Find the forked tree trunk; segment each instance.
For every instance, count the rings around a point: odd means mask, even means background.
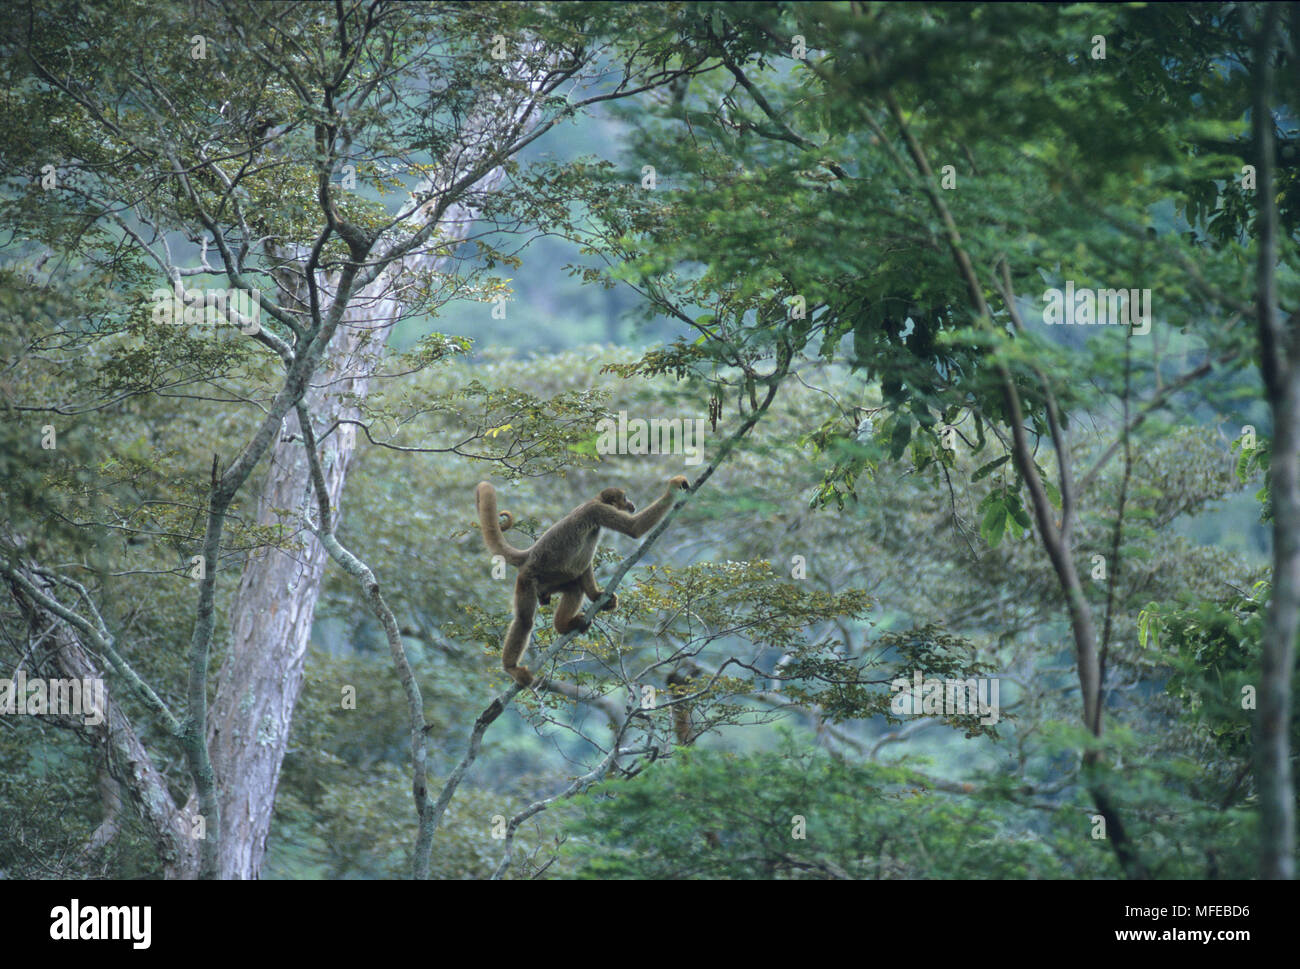
[[[304,675],[308,642],[328,555],[319,541],[302,528],[302,512],[316,509],[297,416],[293,410],[286,417],[280,440],[273,445],[258,503],[257,524],[285,526],[286,531],[301,534],[302,546],[291,551],[264,550],[247,558],[231,609],[229,646],[219,674],[217,693],[209,715],[209,745],[221,803],[220,877],[228,880],[260,878],[279,776]],[[394,272],[441,267],[442,257],[412,256],[354,297],[303,399],[319,437],[340,419],[360,419],[357,404],[369,395],[371,377],[383,363],[388,334],[402,312],[401,303],[389,297]],[[336,519],[343,509],[342,494],[355,449],[356,426],[343,423],[321,445],[321,463]],[[467,234],[475,216],[472,209],[453,204],[444,219],[444,251]],[[498,168],[479,181],[476,191],[491,191],[504,174]],[[197,854],[187,875],[198,875]]]
[[[296,412],[287,414],[281,438],[270,451],[265,480],[259,496],[256,521],[259,526],[282,526],[286,532],[301,534],[302,546],[290,550],[264,549],[249,556],[231,606],[229,643],[210,715],[209,745],[221,802],[220,878],[253,880],[261,873],[279,776],[304,675],[306,653],[327,557],[321,543],[303,530],[301,515],[311,488]],[[322,430],[341,418],[359,418],[355,400],[364,399],[399,308],[392,300],[382,299],[369,306],[357,300],[336,334],[303,401]],[[341,508],[341,496],[355,448],[355,426],[342,424],[321,445],[322,466],[333,507]]]

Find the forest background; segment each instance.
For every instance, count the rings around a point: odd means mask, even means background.
[[[0,451],[0,677],[103,679],[104,717],[0,716],[0,876],[9,877],[1245,878],[1295,875],[1295,643],[1300,601],[1300,177],[1294,9],[1265,4],[1088,5],[167,3],[13,4],[3,15]],[[554,635],[544,606],[529,655],[547,681],[520,692],[499,668],[514,571],[495,567],[477,529],[474,484],[493,481],[520,545],[610,484],[644,507],[679,473],[693,486],[644,544],[607,537],[595,573],[619,598],[586,635]],[[623,415],[701,428],[704,455],[601,453],[599,421]],[[1052,325],[1049,292],[1150,290],[1151,325]],[[898,703],[920,677],[998,683],[998,717]],[[186,319],[176,291],[258,293],[258,326],[233,304]]]

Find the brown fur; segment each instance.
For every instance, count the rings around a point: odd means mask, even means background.
[[[688,745],[692,740],[692,712],[690,703],[675,703],[671,709],[674,733],[679,745]],[[666,683],[671,687],[676,687],[675,694],[682,695],[692,691],[694,679],[700,674],[698,668],[688,661],[683,661],[666,678]]]
[[[489,550],[519,568],[513,603],[514,617],[503,644],[503,667],[522,687],[532,683],[532,674],[519,662],[529,643],[538,602],[547,604],[556,592],[561,596],[554,613],[554,628],[562,634],[575,630],[584,633],[590,624],[581,614],[584,596],[593,601],[602,595],[593,577],[592,562],[604,527],[638,539],[652,529],[670,509],[674,491],[690,487],[685,476],[672,477],[664,494],[639,514],[620,488],[605,488],[598,497],[579,506],[545,532],[530,548],[521,550],[506,543],[503,532],[514,522],[512,516],[497,511],[495,488],[488,482],[480,482],[475,491],[483,538]],[[614,594],[603,610],[615,610],[618,599]]]

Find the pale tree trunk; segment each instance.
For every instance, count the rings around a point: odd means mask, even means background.
[[[421,293],[419,274],[435,271],[467,234],[476,200],[502,177],[501,165],[561,121],[587,106],[670,82],[675,72],[629,57],[626,75],[609,91],[604,68],[589,76],[598,55],[560,42],[548,53],[540,39],[524,43],[507,84],[474,87],[479,72],[449,74],[450,93],[437,91],[437,64],[408,63],[405,28],[396,24],[373,65],[366,38],[393,22],[371,10],[362,21],[338,7],[339,67],[318,103],[313,83],[302,83],[288,64],[276,73],[296,91],[308,113],[286,122],[276,110],[235,136],[236,151],[222,160],[248,159],[231,175],[204,154],[213,141],[179,147],[166,131],[175,108],[152,109],[153,82],[136,77],[149,91],[138,99],[154,119],[146,150],[182,193],[184,215],[203,227],[201,266],[176,266],[165,237],[176,230],[170,210],[161,219],[146,202],[127,206],[158,240],[149,244],[122,216],[118,199],[102,200],[119,228],[179,286],[183,276],[216,272],[240,290],[254,289],[250,276],[270,271],[282,289],[307,287],[312,299],[265,305],[294,339],[267,329],[251,335],[285,364],[284,379],[250,438],[226,467],[214,453],[192,631],[189,640],[183,711],[179,716],[111,650],[111,634],[84,592],[94,624],[38,590],[5,560],[0,569],[51,613],[72,624],[113,666],[182,745],[195,792],[174,819],[208,821],[207,838],[173,847],[185,855],[167,874],[251,879],[260,875],[278,780],[299,689],[326,556],[300,517],[312,491],[295,408],[317,421],[324,444],[321,498],[338,508],[355,443],[354,428],[334,422],[356,416],[356,403],[368,393],[390,329],[401,315],[404,286]],[[433,148],[437,168],[411,203],[422,203],[405,226],[370,227],[352,223],[338,211],[330,169],[353,158],[354,134],[366,133],[366,152],[389,141],[388,129],[371,145],[366,120],[371,111],[403,110],[398,86],[409,82],[418,101],[449,105],[452,128]],[[306,159],[317,171],[317,194],[326,222],[312,247],[281,242],[242,209],[240,184],[274,156],[277,130],[300,127],[313,129],[317,152]],[[226,519],[237,496],[259,464],[266,469],[256,513],[259,524],[282,524],[305,543],[299,550],[251,555],[244,565],[231,611],[228,646],[211,708],[209,667],[217,612],[216,589]],[[75,101],[116,139],[135,134],[109,119],[113,110],[41,68],[40,78]],[[527,128],[534,111],[563,97],[564,109],[534,128]],[[105,838],[115,830],[118,800],[106,794]],[[424,787],[424,760],[413,756],[417,792]],[[205,195],[215,188],[222,198],[216,213],[208,211]],[[409,676],[404,683],[418,710],[418,687]],[[457,91],[466,79],[475,103],[467,104]],[[206,262],[212,245],[220,255],[221,271]],[[602,90],[570,100],[585,83]],[[412,715],[412,734],[424,735],[424,724]],[[160,786],[153,778],[137,778],[133,786]],[[227,17],[240,40],[245,25]],[[680,74],[703,69],[701,58]]]
[[[219,878],[252,879],[260,877],[279,776],[303,679],[309,638],[328,556],[320,541],[304,530],[302,514],[310,505],[312,484],[296,412],[289,413],[279,440],[272,447],[258,503],[257,524],[282,526],[301,537],[302,547],[289,550],[267,549],[248,557],[231,608],[230,638],[210,716],[209,744],[222,804]],[[420,271],[441,267],[445,258],[424,255],[405,259],[353,298],[303,402],[318,424],[318,437],[334,427],[321,446],[321,464],[336,522],[342,506],[341,498],[355,448],[356,426],[335,421],[361,419],[357,404],[369,394],[371,379],[384,362],[387,337],[403,310],[400,302],[390,297],[396,277],[405,270]],[[476,213],[461,205],[452,205],[444,219],[444,251],[467,234]],[[490,191],[503,177],[498,168],[478,182],[475,191]],[[190,876],[197,876],[197,856]]]
[[[288,534],[301,534],[302,546],[291,549],[264,548],[248,557],[231,609],[229,646],[218,677],[218,688],[211,711],[209,743],[221,801],[220,878],[247,879],[260,877],[277,784],[304,675],[306,652],[327,556],[319,541],[303,531],[300,515],[311,484],[296,411],[285,417],[284,431],[269,452],[266,476],[258,501],[257,525],[283,527]],[[398,308],[387,299],[373,300],[354,300],[303,400],[308,410],[328,426],[338,419],[360,417],[352,397],[364,399]],[[331,501],[338,507],[355,447],[355,426],[343,423],[323,442],[322,465]]]
[[[209,744],[222,807],[219,878],[248,879],[260,877],[280,772],[303,679],[307,647],[328,553],[318,539],[304,530],[301,517],[283,524],[303,537],[303,547],[292,552],[271,550],[248,557],[231,610],[230,639],[209,721]],[[322,437],[339,419],[359,419],[357,405],[369,393],[371,377],[383,363],[386,341],[404,306],[393,295],[412,274],[444,269],[456,244],[466,238],[478,214],[468,195],[494,192],[505,174],[497,165],[472,184],[461,187],[441,218],[438,254],[423,250],[398,260],[353,299],[303,400]],[[424,187],[436,195],[453,189],[504,141],[513,142],[535,113],[531,98],[510,102],[493,98],[461,130],[463,146],[445,170],[432,174]],[[282,523],[281,508],[298,517],[311,501],[312,484],[296,413],[289,414],[279,441],[273,445],[258,506],[258,525]],[[355,446],[355,426],[339,424],[324,442],[320,457],[336,527],[341,509],[341,497]],[[285,271],[278,277],[282,287],[303,287],[285,305],[306,305],[303,275]],[[322,293],[334,289],[319,273]],[[190,875],[199,874],[197,857]],[[527,73],[524,61],[516,69]]]

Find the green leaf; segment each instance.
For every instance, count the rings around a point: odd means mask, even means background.
[[[1032,523],[1031,519],[1018,495],[1015,495],[1008,503],[1008,511],[1014,521],[1025,531],[1029,531],[1032,527]]]
[[[1062,506],[1062,499],[1058,488],[1047,478],[1043,476],[1042,481],[1047,497],[1054,507],[1060,510]]]
[[[971,479],[972,483],[979,481],[988,476],[991,472],[1007,462],[1012,455],[1008,454],[989,462],[982,466],[972,475]]]
[[[981,536],[991,548],[995,547],[1000,543],[1005,530],[1007,518],[1007,507],[1001,500],[989,506],[984,518],[980,530]]]
[[[892,432],[890,446],[890,458],[896,460],[902,455],[911,439],[912,430],[910,420],[900,415],[899,419]]]

